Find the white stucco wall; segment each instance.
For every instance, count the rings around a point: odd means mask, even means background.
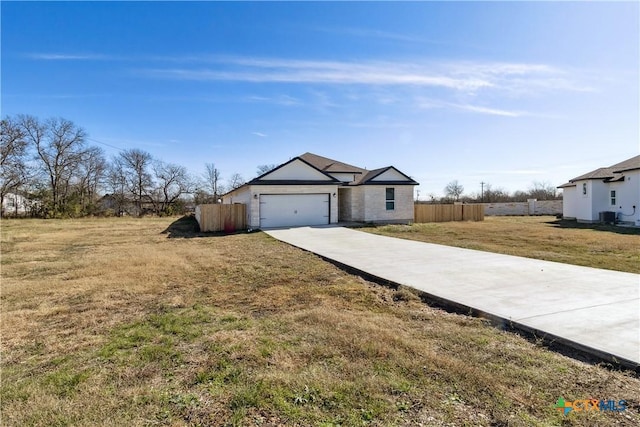
[[[606,183],[601,180],[591,180],[592,194],[592,203],[591,222],[597,222],[600,218],[600,212],[605,211],[613,211],[615,207],[610,204],[609,192],[611,183]]]
[[[617,213],[617,217],[620,221],[637,223],[640,219],[640,170],[625,172],[625,182],[610,183],[611,189],[616,189],[616,205],[610,208]],[[633,207],[635,205],[635,211]]]
[[[390,185],[364,185],[359,187],[362,189],[363,199],[364,216],[362,221],[367,222],[413,222],[414,218],[414,214],[413,185],[400,185],[396,186]],[[386,188],[395,188],[395,210],[386,210]]]
[[[616,218],[621,221],[635,223],[640,220],[640,171],[625,172],[625,181],[606,183],[601,180],[593,180],[577,181],[574,194],[566,188],[564,190],[564,217],[575,218],[579,221],[586,222],[599,222],[600,212],[607,211],[616,212]],[[611,190],[616,190],[616,205],[611,205]],[[587,196],[582,194],[583,183],[587,183]],[[636,206],[635,211],[632,206]]]
[[[576,182],[576,216],[575,216],[578,221],[582,221],[591,222],[593,209],[592,202],[592,182],[589,180],[581,180]],[[583,185],[586,185],[586,196],[583,192]]]
[[[577,214],[577,202],[576,198],[578,197],[577,192],[577,187],[575,186],[573,187],[563,187],[563,192],[562,209],[563,217],[567,219],[575,219]]]

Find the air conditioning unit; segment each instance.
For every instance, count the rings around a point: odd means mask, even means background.
[[[599,213],[599,221],[602,223],[611,223],[611,224],[615,223],[616,216],[615,212],[611,211],[603,211]]]

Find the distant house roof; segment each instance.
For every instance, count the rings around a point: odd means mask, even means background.
[[[640,154],[624,161],[608,167],[602,167],[582,175],[569,180],[570,183],[581,180],[600,179],[610,182],[620,180],[622,172],[640,169]]]

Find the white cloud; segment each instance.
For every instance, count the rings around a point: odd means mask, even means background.
[[[27,57],[34,60],[61,61],[72,61],[95,60],[101,60],[99,61],[119,59],[112,56],[100,54],[80,54],[76,53],[72,54],[58,53],[30,53],[25,55]]]
[[[547,64],[460,61],[456,62],[368,61],[335,61],[242,57],[221,57],[203,56],[200,67],[147,68],[138,70],[141,74],[154,77],[181,80],[208,81],[240,81],[256,83],[306,83],[352,85],[432,87],[453,90],[473,96],[483,90],[501,91],[516,96],[556,90],[571,91],[590,91],[594,88],[579,82],[576,71],[569,72]],[[205,65],[211,62],[218,63],[215,68]]]
[[[443,87],[460,90],[476,90],[483,87],[491,86],[491,83],[475,79],[458,79],[440,75],[431,75],[424,73],[403,72],[403,70],[351,65],[346,64],[342,69],[320,67],[316,69],[300,68],[294,68],[265,71],[221,71],[209,69],[192,70],[188,69],[155,69],[143,70],[146,74],[157,77],[184,80],[207,81],[240,81],[258,83],[304,83],[339,84],[394,85],[405,85]]]
[[[283,106],[295,106],[303,104],[299,99],[288,95],[280,95],[272,97],[258,96],[253,95],[246,98],[249,102],[255,102],[266,103]]]
[[[528,115],[526,112],[502,110],[498,109],[484,107],[471,105],[459,105],[451,104],[456,108],[467,111],[484,114],[501,116],[510,117],[519,117],[524,115]]]
[[[269,135],[259,132],[252,132],[252,134],[263,138],[268,136]]]
[[[192,81],[231,81],[257,83],[357,85],[443,88],[475,97],[480,91],[494,91],[515,97],[530,96],[549,91],[595,91],[594,87],[584,80],[594,80],[587,71],[563,69],[553,65],[536,63],[470,61],[412,61],[408,60],[388,61],[361,60],[357,61],[333,61],[241,56],[219,56],[208,54],[192,54],[172,56],[140,56],[122,57],[91,53],[30,53],[25,56],[37,60],[64,60],[89,61],[106,60],[134,62],[146,64],[134,71],[139,75],[159,78]],[[288,101],[284,98],[278,101],[285,106]],[[294,105],[298,100],[290,99],[289,105]],[[173,64],[165,67],[159,65],[163,62]],[[389,37],[394,35],[380,33],[381,37]],[[350,30],[366,34],[366,30]]]

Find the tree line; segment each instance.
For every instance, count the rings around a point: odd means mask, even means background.
[[[244,183],[242,176],[235,173],[223,184],[221,173],[213,163],[206,164],[206,173],[201,176],[191,175],[184,166],[160,160],[143,150],[134,148],[121,151],[108,159],[101,147],[89,144],[87,132],[69,120],[62,118],[51,118],[43,120],[28,114],[4,117],[0,122],[0,198],[3,208],[2,215],[18,214],[17,198],[22,202],[21,213],[28,212],[30,216],[47,218],[66,217],[76,217],[99,214],[140,216],[148,213],[163,215],[182,213],[188,200],[192,200],[196,203],[217,203],[221,195],[228,190],[238,187]],[[10,195],[15,199],[14,210],[5,208],[5,198]]]
[[[421,203],[451,203],[455,202],[472,203],[489,203],[512,202],[524,202],[529,199],[546,200],[560,200],[562,196],[553,185],[547,182],[534,181],[527,190],[519,190],[511,193],[499,187],[494,187],[491,183],[482,182],[480,191],[475,192],[465,195],[463,186],[456,180],[453,180],[446,185],[444,189],[444,197],[438,197],[432,193],[428,194],[428,200],[417,200]]]
[[[187,204],[218,203],[221,195],[242,185],[246,181],[240,174],[234,173],[225,181],[215,164],[206,162],[204,175],[193,175],[183,166],[154,158],[150,153],[136,148],[123,150],[108,159],[101,147],[89,144],[88,132],[65,118],[51,118],[43,120],[28,114],[4,117],[0,122],[0,196],[3,216],[20,213],[42,218],[77,217],[92,215],[125,215],[140,216],[146,214],[167,215],[184,213]],[[455,180],[445,186],[444,197],[439,198],[432,194],[419,202],[443,203],[462,202],[502,202],[525,201],[529,199],[550,200],[559,198],[554,187],[548,183],[536,182],[526,191],[518,191],[513,194],[484,182],[480,192],[465,195],[463,186]],[[257,166],[257,175],[262,175],[277,166],[270,164]],[[5,198],[10,195],[14,198],[14,206],[5,208]]]

